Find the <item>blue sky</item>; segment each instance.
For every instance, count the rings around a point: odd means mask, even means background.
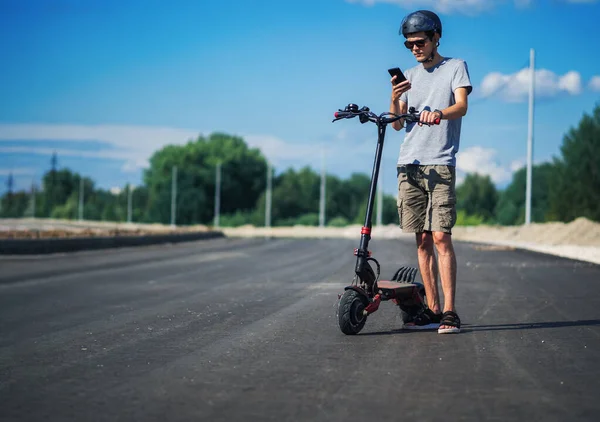
[[[121,187],[129,182],[138,184],[151,153],[168,143],[184,143],[198,135],[219,131],[242,136],[252,146],[259,147],[278,171],[310,165],[318,172],[324,151],[328,172],[344,178],[355,172],[370,173],[376,138],[375,125],[361,125],[355,120],[331,123],[333,112],[351,102],[382,112],[389,108],[390,88],[387,68],[398,66],[404,69],[416,65],[412,56],[403,46],[398,30],[402,17],[411,10],[426,8],[438,11],[445,27],[439,53],[467,61],[474,89],[463,128],[457,167],[460,175],[475,171],[491,175],[500,188],[510,182],[511,172],[526,162],[528,66],[531,47],[536,53],[535,163],[559,156],[563,135],[600,102],[600,60],[596,52],[600,2],[591,0],[308,0],[296,2],[265,0],[216,2],[212,1],[0,0],[0,179],[13,172],[17,188],[24,188],[48,170],[52,151],[58,152],[59,164],[93,178],[102,188]],[[383,187],[387,193],[395,193],[395,165],[403,133],[389,130],[384,151]]]

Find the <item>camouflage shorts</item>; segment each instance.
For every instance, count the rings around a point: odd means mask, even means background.
[[[397,202],[400,226],[403,232],[409,232],[419,233],[425,231],[450,233],[456,221],[455,167],[447,165],[403,165],[397,167],[398,185],[398,195]]]

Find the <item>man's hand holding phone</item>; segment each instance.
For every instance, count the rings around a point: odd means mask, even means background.
[[[408,91],[411,87],[410,83],[399,68],[393,68],[388,70],[391,77],[391,81],[393,88],[392,96],[392,100],[395,104],[399,100],[402,93]]]
[[[394,83],[396,76],[394,76],[391,80],[393,86],[392,97],[393,103],[398,102],[402,94],[407,91],[410,90],[411,86],[410,81],[406,80],[397,84],[394,84]]]

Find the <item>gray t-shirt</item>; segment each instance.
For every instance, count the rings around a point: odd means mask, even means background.
[[[455,104],[454,91],[458,88],[467,86],[469,94],[472,88],[466,62],[460,59],[452,58],[444,58],[440,63],[432,68],[426,69],[420,64],[405,71],[404,74],[411,84],[411,89],[401,95],[400,100],[418,111],[428,110],[433,111],[437,109],[442,110]],[[439,125],[419,126],[415,123],[406,124],[406,136],[400,148],[398,164],[443,165],[456,165],[455,155],[459,149],[460,134],[462,118],[450,120],[442,120]]]

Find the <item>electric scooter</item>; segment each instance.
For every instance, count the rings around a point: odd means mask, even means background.
[[[420,113],[411,107],[408,114],[383,113],[378,116],[367,107],[360,108],[355,104],[349,104],[346,108],[335,113],[333,122],[343,119],[358,117],[362,124],[369,122],[376,123],[378,128],[378,139],[371,179],[364,226],[362,227],[359,247],[353,250],[356,257],[355,274],[352,284],[346,287],[343,295],[338,295],[339,300],[337,310],[339,326],[343,333],[349,335],[358,334],[363,328],[369,315],[377,311],[382,301],[392,300],[400,309],[403,323],[411,322],[415,317],[427,309],[425,290],[423,284],[415,281],[419,269],[408,266],[402,266],[394,274],[390,280],[380,280],[381,266],[368,249],[371,238],[372,216],[386,129],[387,125],[401,119],[408,123],[417,123],[420,119]],[[439,118],[433,124],[440,124]],[[371,264],[375,264],[375,270]]]

